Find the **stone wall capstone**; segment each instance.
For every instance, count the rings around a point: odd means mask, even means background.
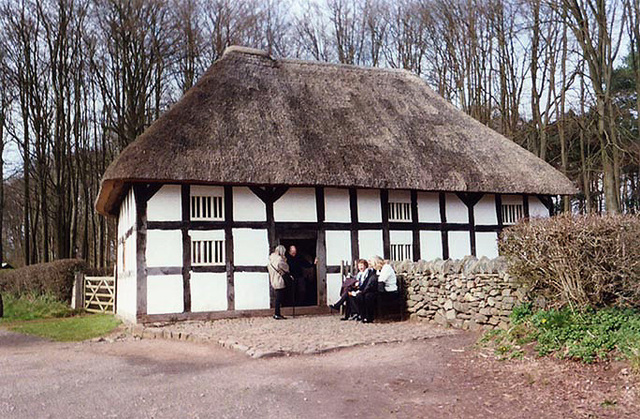
[[[461,260],[444,260],[438,259],[429,262],[423,261],[414,262],[408,261],[393,263],[399,280],[404,281],[407,303],[407,310],[410,314],[410,319],[428,321],[457,328],[476,330],[480,328],[509,328],[509,316],[515,306],[527,300],[527,289],[517,285],[508,273],[505,259],[501,257],[495,259],[467,257]]]

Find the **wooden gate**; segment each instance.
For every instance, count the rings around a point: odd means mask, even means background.
[[[87,311],[97,313],[115,313],[115,298],[116,292],[115,277],[85,277],[83,286],[84,292],[84,309]]]

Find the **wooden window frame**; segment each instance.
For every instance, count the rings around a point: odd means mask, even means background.
[[[520,203],[502,203],[501,205],[502,223],[505,225],[514,225],[516,224],[525,217],[524,204]]]
[[[190,219],[194,221],[222,221],[225,219],[224,196],[221,194],[209,193],[211,194],[192,194],[190,197],[190,202],[189,209]]]
[[[191,239],[191,266],[222,266],[226,264],[225,245],[225,240],[219,239],[196,239],[198,240]]]
[[[393,261],[401,262],[405,260],[413,260],[413,245],[409,243],[391,243],[390,246],[390,260]],[[400,254],[404,257],[400,259],[398,257]]]

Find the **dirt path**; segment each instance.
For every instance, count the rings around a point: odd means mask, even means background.
[[[0,330],[0,417],[210,417],[225,418],[246,417],[313,418],[370,417],[430,418],[458,417],[637,417],[637,400],[629,376],[620,373],[620,366],[585,368],[577,365],[551,361],[504,363],[480,356],[477,351],[466,350],[476,339],[472,334],[438,337],[429,340],[351,348],[323,354],[253,360],[242,354],[213,345],[151,340],[96,343],[62,344],[21,337]]]

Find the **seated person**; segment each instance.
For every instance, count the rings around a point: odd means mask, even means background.
[[[341,298],[335,303],[329,306],[333,309],[339,310],[342,305],[348,302],[349,292],[356,291],[364,281],[368,268],[368,262],[362,258],[358,262],[358,272],[355,278],[349,275],[343,282],[340,294]],[[348,320],[354,312],[352,310],[352,304],[346,304],[345,309],[345,315],[341,320]]]
[[[357,290],[349,293],[349,300],[353,310],[357,313],[357,319],[362,320],[363,323],[371,323],[373,320],[375,308],[375,301],[378,285],[378,281],[376,271],[370,267],[364,274],[363,272],[364,279]]]
[[[393,268],[388,261],[383,260],[380,256],[375,256],[372,260],[372,267],[378,271],[378,285],[379,283],[378,291],[388,293],[398,292],[397,279],[396,274]]]

